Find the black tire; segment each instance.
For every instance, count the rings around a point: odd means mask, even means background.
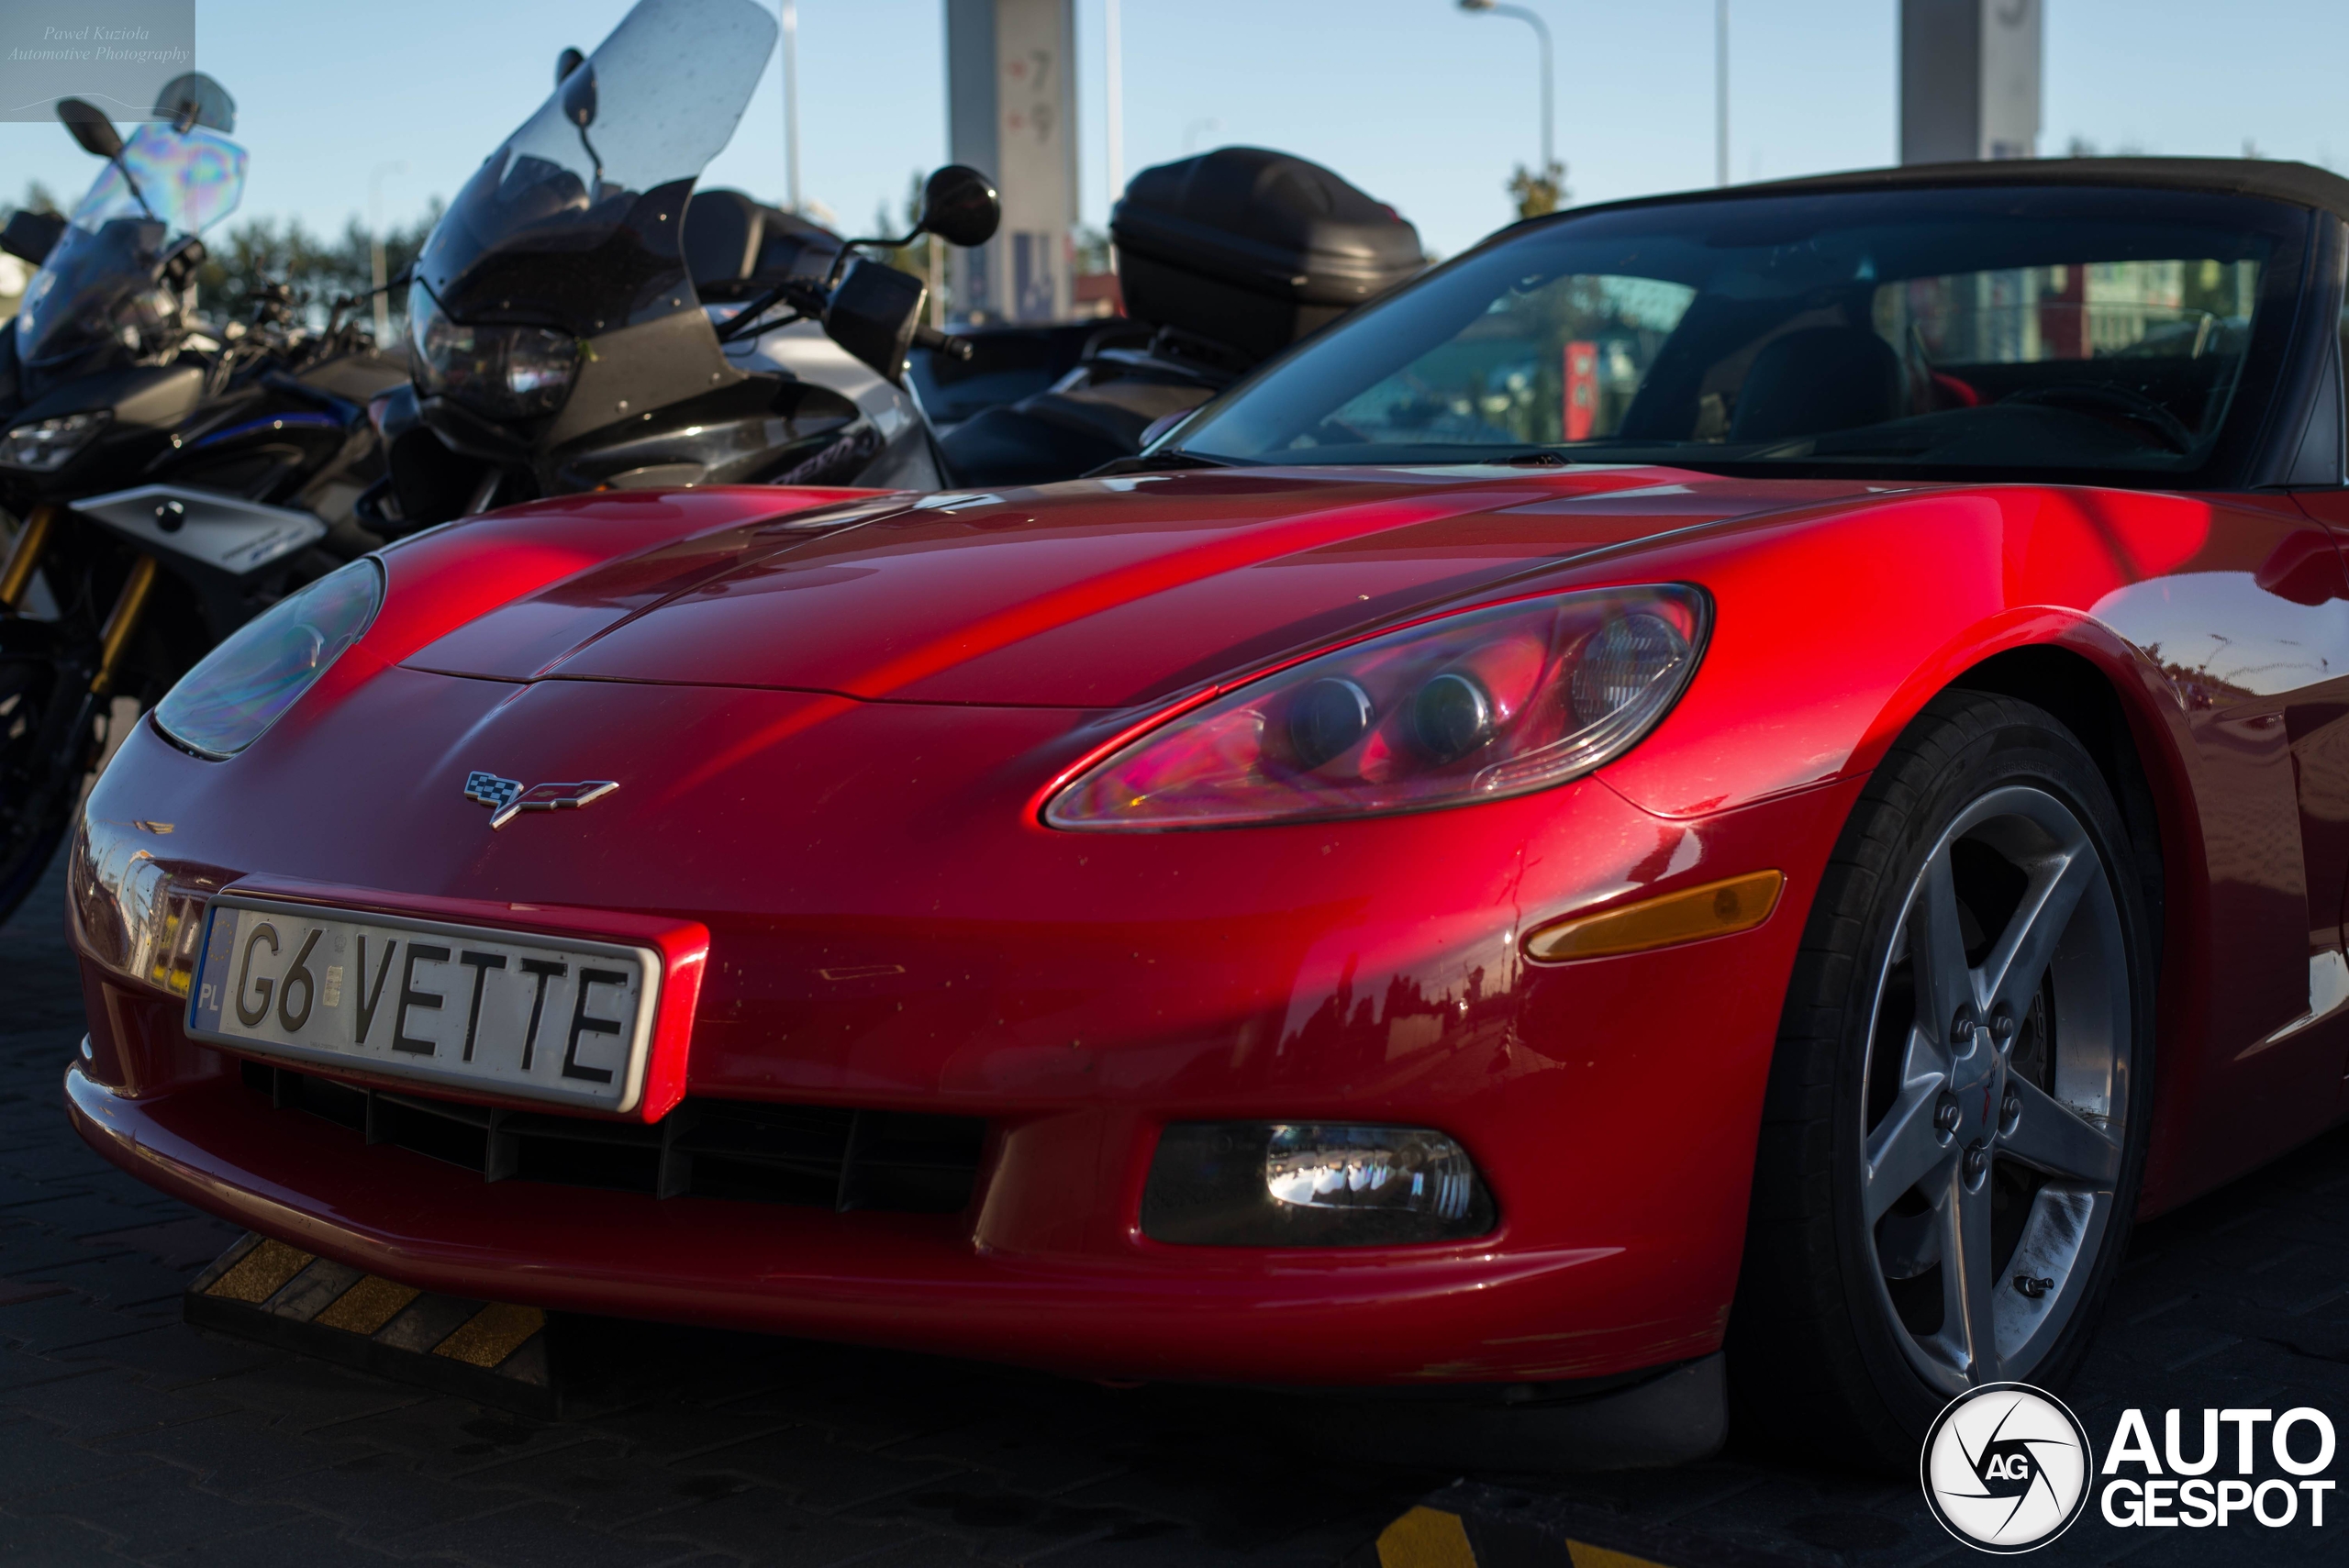
[[[2152,1107],[2153,984],[2158,940],[2146,906],[2143,860],[2109,787],[2080,742],[2046,712],[2010,697],[1953,690],[1930,702],[1874,772],[1838,841],[1809,916],[1783,1012],[1765,1106],[1743,1264],[1728,1334],[1729,1370],[1739,1431],[1747,1437],[1865,1468],[1913,1475],[1932,1418],[1965,1385],[2000,1379],[2059,1387],[2086,1351],[2127,1243]],[[2003,991],[1989,1016],[1976,1006],[1995,970],[2018,987],[2027,962],[1999,970],[1998,941],[2065,946],[2028,993]],[[2048,1210],[2099,1216],[2060,1280],[2041,1275]],[[1936,1087],[1929,1062],[1935,999],[1961,999],[1940,1049],[1953,1066]],[[2109,1059],[2116,1084],[2099,1112],[2076,1091],[2096,1061]],[[1929,1155],[1940,1162],[1910,1186],[1898,1184]],[[1935,944],[1935,931],[1954,931],[1965,952]],[[2001,1362],[2010,1322],[2020,1365]],[[2060,882],[2076,903],[2061,906],[2047,890]],[[2082,836],[2055,838],[2066,813]],[[2002,1258],[1998,1227],[2020,1234]]]

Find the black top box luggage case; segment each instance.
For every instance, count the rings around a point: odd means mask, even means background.
[[[1110,219],[1125,308],[1131,317],[1230,344],[1253,360],[1265,358],[1419,271],[1425,262],[1417,230],[1394,212],[1318,163],[1268,150],[1235,146],[1144,170],[1131,181]]]

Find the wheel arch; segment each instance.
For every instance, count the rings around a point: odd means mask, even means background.
[[[2165,953],[2195,951],[2195,927],[2204,917],[2192,868],[2200,862],[2200,834],[2181,736],[2155,695],[2091,653],[2071,644],[2041,642],[2004,649],[1972,664],[1948,682],[1946,688],[1981,691],[2029,702],[2049,713],[2083,744],[2110,789],[2130,833],[2154,940],[2155,991],[2152,1125],[2138,1213],[2150,1216],[2172,1206],[2170,1171],[2180,1135],[2172,1090],[2196,1074],[2164,1072],[2163,1062],[2190,1059],[2199,1009],[2188,966],[2165,962]]]
[[[2037,643],[2005,650],[1976,663],[1949,683],[1949,687],[2009,696],[2038,706],[2064,725],[2091,755],[2121,810],[2140,860],[2144,890],[2157,938],[2166,942],[2168,912],[2173,901],[2169,867],[2184,864],[2182,842],[2192,816],[2179,796],[2188,787],[2183,760],[2166,742],[2159,714],[2132,710],[2120,685],[2096,661],[2065,645]]]

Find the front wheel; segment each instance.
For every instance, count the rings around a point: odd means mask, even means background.
[[[2045,712],[2013,699],[1957,691],[1934,699],[1887,756],[1861,796],[1824,876],[1790,984],[1765,1111],[1743,1273],[1731,1327],[1730,1368],[1741,1414],[1750,1427],[1846,1459],[1913,1471],[1919,1443],[1938,1409],[1967,1387],[2004,1381],[2061,1385],[2082,1357],[2126,1242],[2149,1124],[2154,939],[2133,849],[2105,779],[2075,738]]]
[[[56,667],[44,660],[0,660],[0,922],[5,922],[41,880],[75,806],[75,793],[45,788],[50,698],[56,689]]]

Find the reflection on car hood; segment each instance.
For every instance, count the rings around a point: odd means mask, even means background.
[[[1456,467],[1432,470],[1217,470],[1084,482],[1003,494],[952,493],[827,532],[745,529],[726,536],[731,555],[651,601],[601,591],[596,580],[629,569],[616,561],[513,598],[405,659],[412,668],[508,680],[590,679],[827,691],[873,700],[1111,707],[1143,702],[1593,551],[1680,529],[1863,495],[1870,487],[1858,481],[1731,480],[1657,467],[1569,470]]]

